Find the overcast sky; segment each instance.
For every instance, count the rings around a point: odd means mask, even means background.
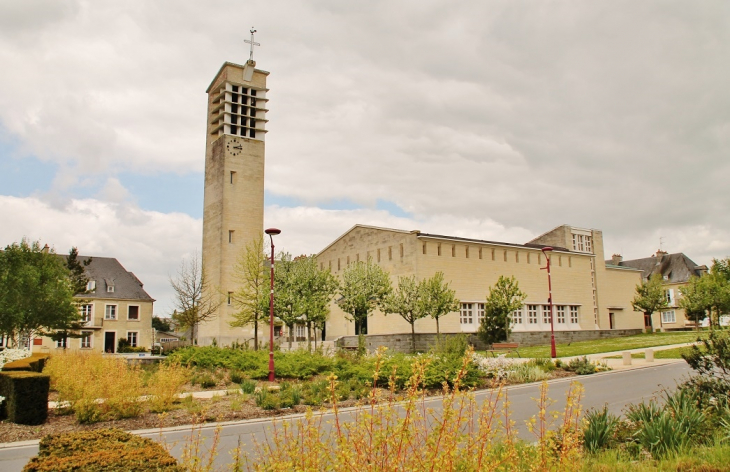
[[[560,224],[603,230],[606,258],[619,252],[627,259],[648,257],[659,248],[684,253],[700,265],[730,254],[730,1],[506,1],[374,0],[156,1],[0,0],[0,246],[28,237],[66,252],[74,244],[82,254],[115,257],[144,282],[159,315],[173,311],[168,276],[201,246],[206,105],[205,90],[223,62],[245,62],[250,26],[257,27],[256,67],[269,71],[265,225],[281,228],[277,247],[294,254],[317,252],[356,223],[493,240],[522,243]]]

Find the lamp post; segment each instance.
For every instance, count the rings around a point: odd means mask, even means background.
[[[270,236],[271,245],[270,268],[270,301],[269,305],[270,311],[270,332],[269,355],[269,373],[268,380],[272,382],[275,380],[274,353],[274,250],[273,235],[277,235],[281,233],[280,229],[273,228],[265,229],[265,233]]]
[[[548,298],[550,314],[551,340],[551,358],[557,358],[554,331],[553,306],[552,291],[551,282],[550,259],[547,253],[553,251],[553,247],[543,247],[542,251],[546,258],[547,266],[540,269],[546,269],[548,277],[549,298]]]

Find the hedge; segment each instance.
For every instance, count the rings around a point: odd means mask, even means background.
[[[6,398],[0,406],[0,419],[6,418],[11,422],[19,424],[32,425],[42,424],[46,421],[48,413],[48,398],[50,383],[50,376],[34,372],[15,371],[13,372],[0,372],[0,396]]]
[[[49,354],[41,353],[33,353],[31,356],[26,358],[7,363],[2,368],[2,372],[15,371],[23,371],[42,372],[46,362],[49,357]]]
[[[159,444],[150,439],[131,434],[118,429],[102,429],[98,430],[78,432],[47,436],[40,441],[38,456],[32,458],[24,468],[23,472],[56,472],[77,471],[81,472],[114,471],[122,472],[140,470],[148,471],[183,472],[184,470],[170,454]]]

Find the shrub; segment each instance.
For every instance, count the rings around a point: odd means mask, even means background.
[[[47,419],[50,379],[48,375],[31,372],[14,371],[14,372],[0,372],[0,395],[6,399],[0,403],[0,419],[5,418],[14,423],[29,425],[39,425],[44,423]]]
[[[183,472],[183,468],[178,465],[176,460],[159,444],[151,440],[115,429],[102,429],[94,431],[89,431],[47,436],[40,441],[38,456],[34,457],[24,468],[23,472],[50,472],[83,471],[87,472],[108,471],[151,470],[170,472]]]
[[[143,392],[141,371],[137,364],[129,365],[125,359],[112,356],[105,356],[100,353],[69,352],[61,354],[56,354],[49,360],[45,371],[51,376],[51,387],[59,393],[59,401],[69,403],[79,422],[86,423],[101,421],[106,419],[131,417],[139,415],[142,410],[142,404],[138,401]]]
[[[2,368],[3,371],[23,371],[42,372],[46,362],[50,356],[48,354],[40,353],[33,353],[31,356],[20,359],[4,364]]]
[[[533,366],[537,367],[547,373],[554,371],[557,367],[555,362],[549,358],[536,358],[528,361],[527,364]]]
[[[594,453],[611,446],[619,421],[618,417],[608,412],[608,407],[606,404],[602,410],[592,410],[587,412],[585,416],[586,424],[583,431],[583,440],[584,446],[588,452]]]
[[[284,390],[283,388],[280,394],[280,406],[283,408],[290,408],[300,404],[302,399],[302,389],[300,385],[294,385]]]
[[[232,370],[229,374],[230,383],[231,382],[236,384],[240,384],[245,378],[244,374],[240,371],[236,370]]]
[[[213,377],[213,376],[206,372],[201,372],[203,373],[198,373],[193,376],[191,382],[195,385],[200,385],[203,389],[211,388],[217,385],[217,381]]]
[[[161,364],[156,372],[154,372],[148,381],[147,386],[147,392],[150,396],[148,400],[151,412],[161,412],[169,410],[172,406],[183,386],[188,380],[190,376],[190,372],[188,368],[183,367],[178,364]]]
[[[240,383],[240,385],[241,389],[244,394],[252,394],[255,392],[256,386],[256,382],[249,379],[243,379]]]
[[[269,410],[278,409],[280,405],[279,399],[277,395],[272,393],[268,391],[269,390],[265,388],[258,391],[254,393],[255,401],[256,405],[261,408],[265,410]]]
[[[585,356],[571,360],[567,367],[565,367],[566,370],[574,372],[578,375],[589,375],[594,373],[597,371],[596,367],[590,360],[587,356]]]
[[[526,363],[515,366],[517,368],[507,373],[507,380],[516,383],[521,383],[536,382],[545,380],[550,376],[539,367]]]
[[[11,349],[7,348],[0,351],[0,370],[2,370],[5,364],[31,356],[31,351],[28,349]]]
[[[730,384],[730,335],[726,332],[716,331],[712,331],[708,337],[704,339],[697,339],[702,343],[700,347],[693,345],[688,352],[681,355],[689,365],[702,376],[719,378]]]

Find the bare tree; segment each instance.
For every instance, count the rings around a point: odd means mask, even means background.
[[[182,327],[190,330],[192,343],[197,344],[197,328],[200,323],[212,320],[221,304],[222,300],[220,293],[209,285],[202,270],[202,265],[197,254],[190,259],[184,259],[181,264],[176,277],[170,277],[170,282],[175,294],[175,306],[176,312],[173,316],[174,320]]]

